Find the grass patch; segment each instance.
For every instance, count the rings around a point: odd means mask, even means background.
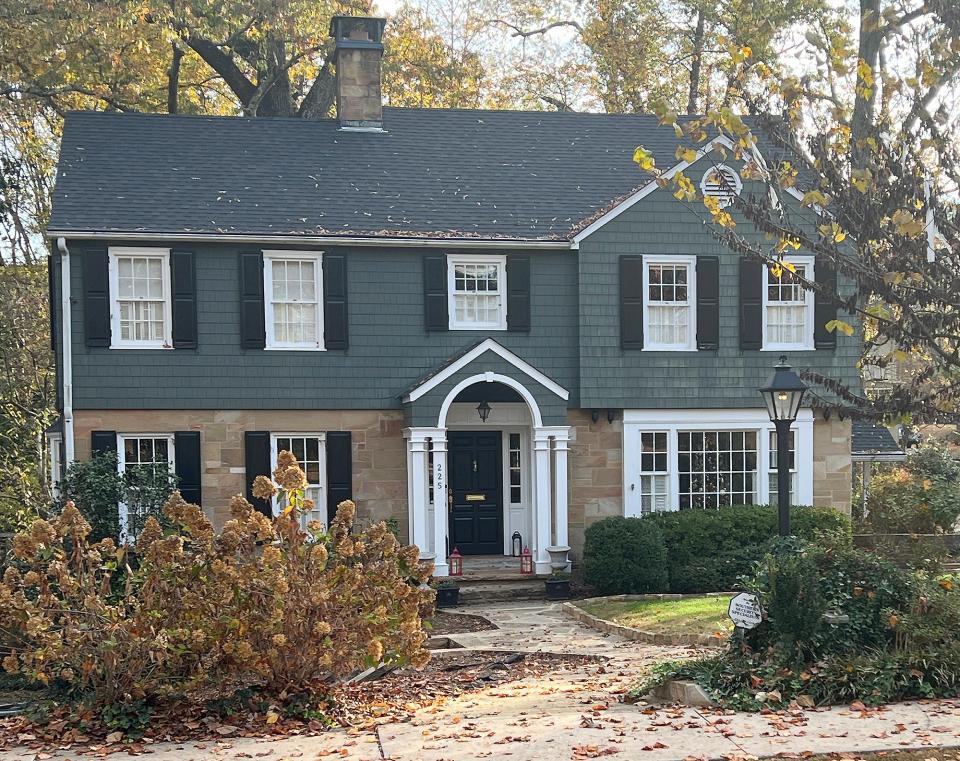
[[[669,600],[601,601],[580,605],[587,613],[620,625],[660,634],[696,634],[703,635],[726,634],[732,631],[733,626],[727,615],[729,596],[713,596]]]

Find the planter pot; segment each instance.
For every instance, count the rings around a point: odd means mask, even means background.
[[[570,599],[571,595],[570,584],[570,579],[545,579],[545,587],[546,599],[556,601]]]
[[[437,608],[446,608],[458,606],[460,587],[443,587],[436,590],[436,604]]]
[[[570,546],[548,546],[546,550],[550,558],[551,571],[556,572],[562,572],[566,571],[569,563],[568,554],[570,550]]]

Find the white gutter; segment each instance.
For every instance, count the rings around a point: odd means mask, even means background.
[[[62,382],[64,466],[68,467],[75,459],[73,410],[72,405],[72,358],[71,307],[71,261],[65,237],[58,237],[56,243],[61,255],[61,275],[60,279],[62,320],[61,321],[61,349],[62,359],[61,366]]]
[[[509,250],[524,249],[563,250],[572,248],[569,240],[480,239],[460,238],[412,238],[391,237],[266,235],[141,232],[58,231],[49,229],[47,235],[59,239],[121,241],[150,241],[240,243],[256,245],[275,245],[279,242],[289,245],[299,244],[333,246],[342,245],[375,247],[465,249],[476,248]]]

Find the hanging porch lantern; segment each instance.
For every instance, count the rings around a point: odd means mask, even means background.
[[[520,556],[520,572],[524,575],[533,575],[533,568],[532,555],[529,547],[524,547]]]
[[[449,576],[462,576],[463,572],[463,560],[458,548],[455,547],[449,558]]]
[[[519,531],[515,531],[512,535],[511,540],[511,556],[518,557],[521,555],[523,546],[522,541],[522,537]]]

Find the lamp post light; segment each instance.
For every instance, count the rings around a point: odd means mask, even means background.
[[[781,356],[772,374],[766,384],[759,389],[767,409],[770,419],[774,423],[777,436],[777,465],[779,536],[790,536],[790,467],[789,463],[790,449],[790,427],[796,419],[807,387],[786,362],[786,356]]]

